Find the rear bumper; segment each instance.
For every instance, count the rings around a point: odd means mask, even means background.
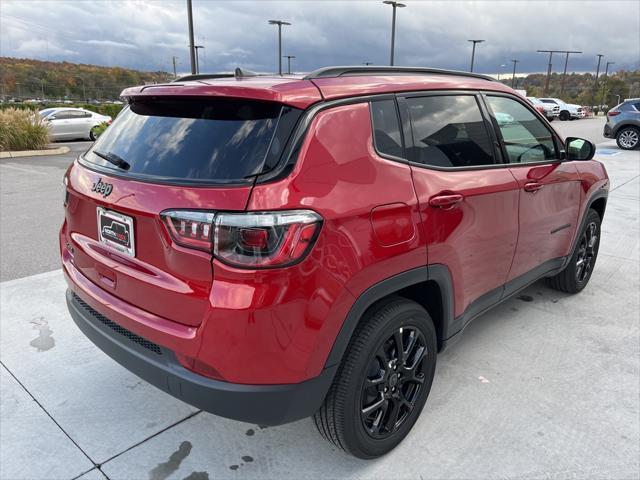
[[[604,127],[603,136],[607,138],[614,138],[615,136],[611,127],[608,123],[605,123]]]
[[[323,370],[319,376],[301,383],[276,385],[253,385],[237,384],[215,380],[193,373],[182,366],[172,351],[147,340],[123,328],[93,309],[76,294],[68,289],[66,296],[69,311],[74,321],[83,333],[97,346],[112,358],[142,379],[177,398],[205,411],[231,419],[265,425],[279,425],[311,416],[321,405],[333,379],[337,366]]]

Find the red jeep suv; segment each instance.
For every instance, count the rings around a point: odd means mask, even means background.
[[[573,293],[584,289],[594,269],[609,186],[606,170],[594,157],[594,144],[580,138],[561,139],[539,112],[511,89],[483,75],[431,69],[370,67],[327,67],[303,76],[260,76],[237,69],[235,74],[185,77],[173,83],[129,88],[122,93],[128,104],[102,136],[69,167],[64,179],[66,216],[59,235],[69,312],[80,329],[102,350],[143,379],[183,401],[220,416],[271,426],[311,416],[324,438],[357,457],[372,458],[390,451],[408,434],[426,402],[434,375],[437,353],[458,339],[471,319],[545,276],[553,288]]]

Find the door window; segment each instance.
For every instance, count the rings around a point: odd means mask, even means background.
[[[420,164],[439,167],[473,167],[494,164],[492,143],[475,97],[471,95],[439,95],[407,99],[413,134],[413,146],[408,149],[408,154],[411,161]]]
[[[70,119],[71,115],[69,111],[61,111],[54,114],[54,115],[50,117],[50,120],[57,120]]]
[[[513,99],[500,96],[488,96],[487,100],[502,137],[505,149],[510,163],[532,163],[558,159],[555,143],[551,131],[524,105]]]

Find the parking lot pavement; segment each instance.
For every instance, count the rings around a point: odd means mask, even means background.
[[[603,129],[606,122],[606,116],[600,116],[598,117],[587,117],[583,119],[568,121],[564,121],[556,120],[552,122],[552,126],[565,138],[570,136],[582,138],[586,139],[596,144],[606,141],[607,139],[603,137]]]
[[[63,218],[62,201],[62,176],[75,157],[90,146],[91,142],[77,141],[75,142],[58,142],[56,146],[64,145],[71,149],[68,153],[56,156],[39,156],[8,159],[0,159],[0,240],[0,281],[9,280],[59,268],[59,262],[57,246],[57,234]]]
[[[228,420],[197,411],[144,383],[97,350],[77,329],[67,313],[64,298],[65,285],[59,270],[0,283],[0,360],[2,364],[0,478],[32,478],[135,479],[298,478],[639,478],[640,472],[638,449],[640,442],[640,152],[619,152],[612,141],[599,145],[599,158],[606,164],[611,178],[611,191],[604,222],[599,258],[589,286],[579,295],[571,296],[553,291],[540,282],[471,323],[460,342],[440,356],[431,396],[411,435],[395,450],[381,459],[366,462],[347,457],[322,440],[309,420],[268,428]]]

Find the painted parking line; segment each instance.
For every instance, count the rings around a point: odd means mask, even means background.
[[[14,166],[16,165],[2,163],[0,166],[1,167],[10,169],[27,173],[42,175],[48,175],[46,172],[30,169],[22,167]]]

